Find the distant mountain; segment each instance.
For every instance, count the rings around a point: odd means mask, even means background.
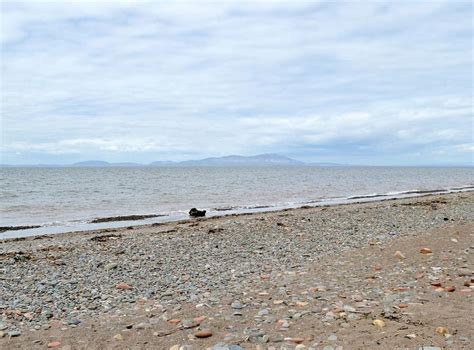
[[[304,165],[305,163],[283,156],[276,154],[260,154],[260,155],[245,157],[246,156],[233,155],[221,157],[215,157],[207,158],[199,160],[193,160],[185,161],[177,163],[177,165],[184,166],[252,166],[259,165],[257,166],[270,165]]]
[[[0,167],[148,167],[173,167],[196,166],[342,166],[342,164],[330,163],[307,163],[277,154],[261,154],[253,156],[248,156],[232,155],[220,157],[213,157],[197,160],[190,160],[177,162],[175,161],[156,161],[149,164],[143,164],[128,162],[113,163],[97,160],[91,160],[79,162],[68,165],[48,165],[44,164],[30,165],[15,165],[1,164]]]

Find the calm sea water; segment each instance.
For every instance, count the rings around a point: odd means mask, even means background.
[[[341,199],[362,195],[396,193],[413,190],[435,190],[474,185],[474,168],[356,167],[190,167],[150,168],[0,168],[1,194],[1,226],[39,224],[48,226],[79,225],[97,217],[137,214],[164,214],[171,218],[183,217],[191,207],[206,208],[209,214],[224,213],[215,209],[233,209],[237,211],[262,206],[274,206],[281,207],[330,199]]]

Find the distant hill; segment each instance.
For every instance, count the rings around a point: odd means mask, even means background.
[[[304,165],[305,163],[283,156],[276,154],[260,154],[260,155],[245,157],[246,156],[233,155],[221,157],[215,157],[207,158],[199,160],[193,160],[185,161],[177,163],[177,165],[186,166],[252,166],[259,165],[257,166],[268,165]]]
[[[49,165],[45,164],[29,165],[13,165],[1,164],[0,167],[99,167],[167,167],[203,166],[341,166],[341,164],[331,163],[307,163],[300,161],[278,154],[260,154],[253,156],[248,156],[232,155],[220,157],[213,157],[197,160],[190,160],[177,162],[175,161],[157,161],[147,164],[143,164],[128,162],[113,163],[97,160],[91,160],[79,162],[67,165]]]

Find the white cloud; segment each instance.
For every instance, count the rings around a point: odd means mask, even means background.
[[[302,153],[320,147],[338,149],[348,142],[360,149],[387,149],[389,142],[394,152],[437,142],[463,144],[472,140],[472,51],[471,4],[466,2],[432,1],[419,3],[375,1],[361,2],[265,2],[228,1],[220,3],[199,1],[117,2],[102,1],[34,2],[2,3],[2,154],[15,161],[14,152],[95,154],[99,157],[104,152],[154,152],[177,158],[190,154],[204,155],[298,149]]]

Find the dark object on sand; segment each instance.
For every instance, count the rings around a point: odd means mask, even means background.
[[[0,228],[0,232],[3,232],[11,230],[22,230],[38,228],[42,227],[39,225],[34,225],[32,226],[1,226]]]
[[[189,212],[189,216],[194,217],[204,217],[206,213],[206,210],[199,210],[195,208],[192,208]]]
[[[122,221],[134,221],[141,220],[163,216],[166,216],[164,215],[160,215],[153,214],[149,215],[131,215],[125,216],[105,217],[93,219],[90,223],[101,223],[105,222]]]

